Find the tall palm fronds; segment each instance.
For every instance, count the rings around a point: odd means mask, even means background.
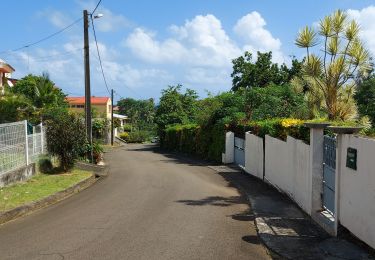
[[[359,38],[360,26],[353,20],[349,22],[345,12],[338,10],[320,21],[318,33],[311,28],[307,27],[301,30],[296,40],[297,47],[305,48],[307,52],[307,58],[303,66],[303,75],[300,83],[303,82],[309,85],[307,92],[309,96],[320,93],[316,98],[323,98],[322,107],[327,110],[329,119],[340,119],[345,120],[355,117],[357,114],[355,103],[353,97],[356,87],[356,79],[368,73],[372,68],[369,51],[364,46]],[[319,44],[319,35],[323,40],[322,56],[310,52],[310,49]],[[313,99],[312,101],[316,106],[319,102]],[[294,84],[299,83],[295,80]]]

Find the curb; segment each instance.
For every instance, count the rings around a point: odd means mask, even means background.
[[[76,165],[77,168],[83,170],[90,171],[94,172],[95,176],[98,177],[104,177],[108,176],[109,170],[109,166],[107,165],[99,165],[83,162],[77,162]]]
[[[0,225],[20,217],[31,214],[33,212],[40,209],[56,203],[65,199],[91,186],[96,182],[96,178],[94,174],[92,176],[64,190],[58,192],[40,200],[23,205],[5,212],[0,212]]]

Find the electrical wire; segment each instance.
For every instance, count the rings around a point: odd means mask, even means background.
[[[48,61],[52,60],[50,58],[56,57],[67,56],[67,55],[75,53],[79,50],[83,50],[83,48],[76,48],[78,49],[73,49],[73,50],[60,53],[51,55],[43,56],[36,56],[32,57],[32,61],[35,62],[39,62]],[[14,57],[8,58],[5,60],[15,61],[24,60],[24,58],[17,57],[13,56]],[[14,55],[13,53],[12,55]]]
[[[27,44],[21,47],[19,47],[9,51],[1,51],[0,54],[6,53],[9,52],[14,52],[36,45],[53,37],[61,33],[70,28],[74,25],[82,20],[84,18],[79,18],[72,23],[58,31],[43,38],[34,42]]]
[[[93,11],[92,10],[91,15],[93,15],[102,1],[103,0],[100,0],[97,4]]]
[[[107,81],[105,76],[101,58],[98,45],[96,34],[94,23],[92,17],[91,18],[92,28],[93,30],[94,38],[96,46],[98,58],[99,58],[99,62],[102,74],[103,79],[105,84],[105,86],[110,96],[111,94],[111,93],[108,87]],[[100,0],[98,4],[101,2]]]

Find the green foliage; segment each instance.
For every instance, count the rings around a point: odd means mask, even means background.
[[[51,158],[45,157],[44,158],[40,158],[38,161],[38,167],[40,172],[45,174],[50,173],[51,173],[52,169],[53,169],[53,165],[50,159]]]
[[[372,67],[369,51],[365,47],[360,39],[360,29],[358,24],[353,20],[348,20],[347,14],[340,9],[320,21],[320,27],[318,33],[311,28],[306,27],[299,32],[296,41],[297,46],[306,49],[306,58],[302,68],[302,82],[307,85],[306,91],[313,93],[309,96],[317,96],[320,98],[315,101],[315,105],[322,105],[324,110],[326,110],[330,120],[350,120],[357,117],[357,109],[353,98],[357,85],[357,80],[367,76]],[[317,49],[316,54],[310,52],[312,47],[321,43],[321,47]]]
[[[0,123],[3,123],[19,121],[27,119],[32,118],[35,113],[35,109],[30,102],[25,96],[21,95],[16,95],[10,92],[8,87],[5,89],[5,95],[1,96],[0,94]]]
[[[292,78],[300,73],[301,67],[301,63],[294,59],[292,63],[292,68],[289,68],[284,64],[279,67],[278,64],[272,63],[272,52],[264,53],[257,52],[257,60],[253,63],[253,57],[251,53],[245,52],[244,56],[240,56],[232,61],[233,65],[233,70],[231,77],[233,78],[232,83],[232,90],[236,91],[242,88],[265,87],[271,84],[282,85],[288,83]]]
[[[222,152],[224,152],[225,140],[224,128],[222,125],[218,124],[214,126],[207,127],[201,127],[196,124],[189,124],[185,125],[176,125],[168,127],[163,133],[163,135],[160,141],[163,148],[170,150],[182,152],[188,154],[199,156],[201,158],[210,160],[218,162],[222,162],[221,161]]]
[[[101,144],[97,142],[93,142],[92,146],[92,150],[94,162],[95,164],[99,163],[102,159],[103,153],[104,153],[104,149],[102,145]]]
[[[243,128],[246,131],[250,131],[254,134],[263,137],[267,135],[284,140],[286,140],[288,135],[293,137],[297,139],[304,140],[305,142],[309,142],[309,129],[304,126],[304,121],[296,119],[267,119],[269,120],[255,121],[251,122]]]
[[[125,141],[127,141],[129,137],[129,133],[127,132],[122,132],[124,133],[120,133],[119,136],[119,137]]]
[[[302,118],[306,118],[308,115],[308,111],[307,104],[304,99],[304,95],[296,93],[289,85],[278,86],[276,85],[272,85],[266,88],[252,88],[246,92],[246,104],[248,112],[248,117],[252,120],[258,120],[274,118],[283,118],[287,117]]]
[[[106,119],[97,118],[93,120],[92,125],[92,134],[93,138],[97,139],[101,139],[105,138],[106,133],[109,131],[109,121]]]
[[[74,166],[74,161],[81,155],[83,150],[87,143],[85,130],[85,126],[82,120],[75,115],[67,113],[66,110],[62,109],[54,108],[46,117],[46,126],[47,148],[50,154],[58,157],[60,164],[61,168],[65,171],[67,171]]]
[[[155,108],[154,99],[142,100],[137,100],[130,98],[125,98],[118,101],[117,105],[119,106],[119,110],[120,114],[128,116],[130,122],[135,128],[143,130],[154,128]]]
[[[357,103],[358,109],[361,116],[368,116],[370,119],[373,125],[375,125],[375,74],[373,74],[373,75],[359,84],[357,91],[355,95],[355,99]]]
[[[150,141],[153,136],[153,133],[150,131],[142,130],[139,130],[135,131],[129,132],[127,139],[125,141],[129,143],[141,143],[145,142]]]
[[[186,89],[185,93],[181,93],[181,85],[176,86],[170,86],[166,89],[162,91],[162,95],[160,99],[160,102],[157,108],[155,121],[158,126],[159,131],[162,131],[167,125],[178,124],[184,124],[189,123],[194,121],[195,116],[197,109],[196,105],[198,96],[194,90]]]
[[[132,125],[130,124],[126,124],[123,126],[123,130],[126,132],[130,132],[132,129]]]

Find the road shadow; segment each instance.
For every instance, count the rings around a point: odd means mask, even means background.
[[[196,200],[180,200],[176,201],[176,202],[191,206],[204,206],[209,205],[214,206],[225,207],[230,206],[234,204],[243,204],[243,202],[239,196],[224,197],[218,196],[210,196],[205,198]]]

